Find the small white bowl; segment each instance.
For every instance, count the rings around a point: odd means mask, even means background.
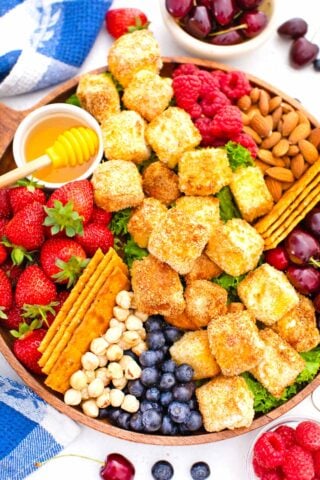
[[[182,29],[174,18],[168,12],[165,5],[165,0],[159,0],[160,8],[164,23],[171,34],[179,45],[185,50],[195,56],[201,58],[205,58],[215,60],[219,60],[235,58],[256,50],[260,46],[269,39],[276,30],[276,12],[277,0],[264,0],[264,2],[270,4],[270,14],[268,23],[262,32],[255,37],[249,39],[240,44],[232,45],[223,45],[223,46],[211,44],[194,37]]]
[[[99,124],[93,116],[85,110],[73,105],[65,103],[55,103],[40,107],[33,111],[24,118],[17,128],[13,141],[13,154],[15,162],[18,167],[22,166],[26,163],[25,150],[26,142],[31,131],[37,126],[51,117],[69,117],[80,125],[92,128],[97,134],[99,141],[98,151],[92,162],[88,164],[88,168],[78,177],[73,180],[79,180],[87,178],[91,176],[96,167],[101,161],[103,154],[103,144],[101,128]],[[29,178],[33,178],[40,184],[49,189],[55,189],[60,187],[69,181],[56,183],[43,180],[34,177],[30,174]]]

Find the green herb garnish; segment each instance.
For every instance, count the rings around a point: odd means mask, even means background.
[[[224,223],[229,220],[233,218],[241,218],[241,215],[234,201],[230,188],[227,186],[221,189],[216,195],[220,202],[220,217]]]
[[[244,147],[240,144],[230,141],[225,145],[230,166],[233,171],[240,167],[244,167],[253,166],[254,162],[249,150]]]
[[[145,249],[138,246],[135,241],[131,238],[129,238],[129,239],[126,243],[123,248],[125,261],[130,269],[134,260],[139,260],[148,255],[148,251]]]
[[[131,208],[127,208],[114,213],[110,224],[110,230],[116,235],[126,235],[128,232],[127,226],[130,218],[131,212]]]
[[[228,294],[228,303],[236,301],[240,301],[237,293],[237,287],[241,281],[245,278],[245,274],[235,277],[232,276],[226,273],[223,273],[217,277],[212,279],[213,282],[219,285],[227,290]]]
[[[80,101],[77,95],[76,94],[72,94],[65,102],[65,103],[73,105],[80,107],[81,107]]]

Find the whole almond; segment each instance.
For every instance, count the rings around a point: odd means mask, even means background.
[[[282,190],[285,191],[289,189],[292,185],[294,185],[295,182],[282,182]]]
[[[276,108],[280,106],[282,102],[282,97],[280,96],[276,96],[272,98],[271,98],[269,102],[269,113],[273,112]]]
[[[260,97],[260,90],[257,86],[250,91],[250,97],[253,104],[257,103]]]
[[[272,196],[274,201],[277,202],[279,201],[282,195],[282,183],[270,177],[266,177],[265,180],[266,185]]]
[[[273,128],[275,130],[277,128],[279,120],[281,119],[283,113],[282,108],[283,107],[279,106],[272,112]]]
[[[310,125],[306,123],[299,123],[294,129],[289,136],[289,142],[293,144],[297,144],[300,140],[306,139],[309,135],[311,130]]]
[[[298,142],[298,144],[299,148],[304,158],[309,164],[313,164],[318,158],[319,154],[317,148],[310,142],[307,140],[303,139]],[[303,125],[307,125],[305,124],[300,124]]]
[[[258,106],[254,105],[252,105],[246,113],[250,120],[250,122],[254,115],[255,116],[258,112],[260,115],[260,112]]]
[[[280,118],[277,125],[277,131],[281,132],[280,133],[282,132],[282,128],[283,122],[282,118]]]
[[[238,100],[237,104],[240,109],[244,111],[246,111],[251,107],[252,103],[251,99],[249,95],[244,95]]]
[[[310,127],[310,122],[308,118],[305,113],[300,110],[297,111],[299,118],[299,123],[305,123],[309,124]]]
[[[284,112],[287,113],[294,110],[294,108],[289,104],[285,102],[282,102],[281,106],[282,106]]]
[[[256,143],[259,144],[260,144],[262,140],[258,133],[249,126],[243,126],[243,131],[251,136]]]
[[[270,165],[269,165],[262,161],[258,159],[255,159],[255,165],[260,168],[263,174],[269,167],[270,169]]]
[[[292,111],[282,117],[283,121],[282,125],[282,129],[281,134],[285,137],[289,136],[290,134],[298,124],[299,122],[299,117],[297,112],[293,111]]]
[[[269,104],[270,96],[266,90],[261,90],[260,94],[259,103],[259,109],[262,115],[265,116],[269,113]]]
[[[293,156],[298,154],[300,151],[298,146],[296,145],[290,145],[289,149],[287,153],[289,156]]]
[[[283,162],[283,166],[287,168],[290,168],[291,160],[292,159],[288,156],[286,155],[282,157],[280,157],[282,158],[278,160],[281,160]],[[280,166],[279,164],[278,166]]]
[[[276,166],[277,164],[277,159],[273,156],[271,151],[269,150],[263,149],[259,149],[257,154],[258,158],[269,165]]]
[[[317,148],[319,147],[320,143],[320,127],[315,127],[311,132],[308,138],[309,141]]]
[[[273,131],[270,136],[264,139],[260,145],[262,149],[270,149],[280,141],[281,137],[281,133],[276,131]]]
[[[300,152],[299,154],[295,155],[291,160],[290,168],[293,174],[296,179],[299,179],[304,172],[305,163],[304,160],[303,156]]]
[[[246,113],[242,112],[241,113],[243,125],[249,125],[250,123],[250,119],[248,115]]]
[[[294,180],[294,176],[291,170],[288,169],[283,167],[271,167],[264,172],[272,178],[281,182],[293,182]]]
[[[266,117],[264,117],[260,114],[258,113],[253,116],[251,120],[250,125],[258,134],[261,138],[267,137],[271,134],[272,130],[269,123],[266,119]]]
[[[284,138],[283,138],[273,147],[272,152],[272,154],[277,157],[281,157],[284,155],[286,155],[289,149],[290,145],[288,140]]]

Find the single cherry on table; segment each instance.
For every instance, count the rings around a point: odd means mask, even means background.
[[[100,472],[100,477],[104,480],[133,480],[135,475],[135,469],[130,461],[120,454],[116,453],[112,453],[107,456],[105,461],[105,465],[101,467]]]

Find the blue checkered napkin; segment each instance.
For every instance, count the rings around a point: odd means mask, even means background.
[[[33,472],[36,468],[35,463],[44,461],[56,455],[81,432],[78,425],[70,419],[56,411],[27,387],[7,378],[0,376],[0,480],[21,480]]]
[[[0,0],[0,97],[15,95],[40,89],[63,81],[75,75],[89,52],[103,23],[105,14],[113,0]]]

